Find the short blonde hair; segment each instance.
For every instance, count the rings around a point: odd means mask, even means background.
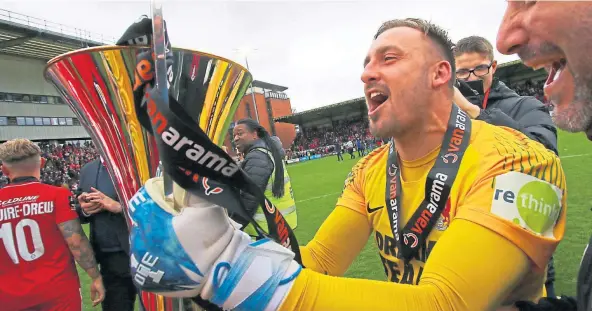
[[[15,139],[6,142],[0,145],[0,162],[4,165],[11,166],[29,160],[39,160],[41,155],[41,150],[36,144],[31,141],[27,139]]]

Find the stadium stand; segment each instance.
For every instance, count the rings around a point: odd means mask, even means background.
[[[43,76],[43,71],[48,60],[61,54],[83,48],[103,45],[114,42],[114,38],[109,38],[80,29],[9,11],[0,9],[0,69],[0,128],[0,142],[19,137],[24,137],[36,141],[50,141],[63,143],[68,140],[87,140],[89,136],[71,110],[63,101],[53,86],[46,82]]]
[[[47,61],[59,55],[82,48],[115,43],[115,38],[110,38],[80,29],[9,11],[0,8],[0,142],[16,138],[27,138],[37,142],[41,147],[48,162],[42,173],[42,182],[72,188],[76,187],[80,167],[97,157],[97,153],[90,141],[90,137],[69,107],[64,103],[54,87],[44,80],[43,73]],[[7,184],[7,178],[0,173],[0,188]]]

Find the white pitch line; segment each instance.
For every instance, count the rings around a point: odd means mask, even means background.
[[[295,202],[298,203],[313,200],[314,200],[330,196],[334,195],[341,194],[341,192],[336,192],[338,193],[333,193],[327,194],[320,196],[309,198],[297,201]]]
[[[561,159],[568,158],[580,157],[585,156],[592,155],[592,153],[589,153],[585,154],[578,154],[574,155],[560,156]]]

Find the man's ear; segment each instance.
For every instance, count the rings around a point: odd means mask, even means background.
[[[495,59],[492,63],[492,65],[490,69],[490,74],[493,76],[495,74],[497,67],[497,62]]]
[[[41,157],[40,160],[40,169],[44,168],[47,162],[47,160],[45,158]]]
[[[432,81],[431,81],[433,88],[438,88],[444,85],[448,85],[453,77],[452,76],[452,68],[451,64],[447,61],[440,61],[433,66],[432,77]]]

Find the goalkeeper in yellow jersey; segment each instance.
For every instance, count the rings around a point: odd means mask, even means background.
[[[188,193],[177,200],[186,206],[180,214],[174,213],[163,196],[161,179],[151,179],[130,204],[130,215],[134,221],[130,250],[135,258],[150,258],[149,276],[139,287],[172,296],[200,296],[225,309],[246,310],[340,310],[447,311],[508,310],[517,301],[535,301],[544,295],[545,268],[550,257],[563,237],[566,213],[566,183],[560,161],[555,154],[517,131],[473,120],[452,102],[456,74],[452,43],[444,30],[423,20],[406,19],[386,22],[378,30],[365,58],[362,79],[371,131],[377,137],[392,141],[365,157],[353,168],[335,208],[311,242],[301,248],[303,266],[297,263],[291,251],[268,239],[252,242],[248,235],[234,227],[222,208]],[[388,278],[385,282],[341,277],[365,245],[372,234]],[[157,236],[167,242],[168,253],[149,239]]]

